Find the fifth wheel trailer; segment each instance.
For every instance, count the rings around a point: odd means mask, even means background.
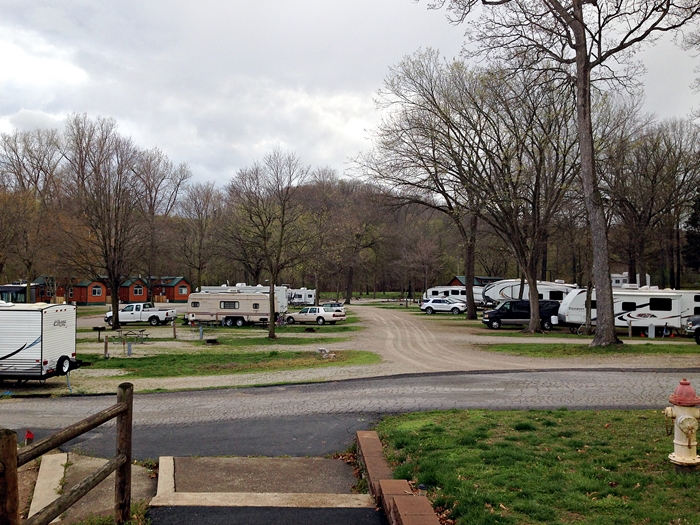
[[[58,375],[65,375],[71,370],[79,367],[79,363],[76,359],[76,307],[68,304],[55,305],[43,303],[29,303],[17,304],[0,302],[0,380],[7,379],[26,380],[31,379],[42,380]]]

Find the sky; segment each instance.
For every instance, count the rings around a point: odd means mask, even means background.
[[[370,148],[369,134],[381,117],[373,101],[391,67],[420,48],[437,48],[446,58],[458,57],[464,38],[464,27],[450,25],[442,11],[428,11],[426,0],[203,0],[193,1],[169,0],[0,0],[0,132],[52,127],[61,129],[66,115],[80,113],[117,119],[120,131],[145,149],[160,147],[175,163],[187,162],[197,181],[223,185],[240,169],[251,165],[276,147],[295,153],[311,167],[332,167],[342,176],[354,157]],[[662,117],[684,117],[700,105],[700,95],[690,89],[700,59],[664,41],[638,55],[645,64],[646,110]]]

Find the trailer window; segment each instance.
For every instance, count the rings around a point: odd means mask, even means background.
[[[434,289],[431,293],[431,295],[435,296],[439,295],[439,291],[435,290]]]
[[[452,295],[459,295],[460,293],[460,291],[458,290],[451,290],[450,293]]]
[[[220,304],[220,309],[224,310],[233,309],[238,309],[239,307],[239,302],[237,301],[221,301]]]
[[[700,295],[694,295],[694,302],[700,302]]]
[[[623,302],[622,305],[622,310],[625,311],[634,311],[638,308],[637,307],[635,302]]]
[[[195,308],[199,307],[200,305],[200,303],[198,301],[194,301],[190,303],[190,307]]]
[[[260,307],[259,303],[253,303],[253,309],[259,309]]]
[[[661,311],[671,311],[673,307],[672,306],[672,299],[668,298],[651,298],[649,304],[650,310]]]
[[[550,291],[549,295],[549,299],[559,301],[563,300],[565,294],[561,291]]]
[[[102,296],[102,287],[98,285],[96,285],[92,287],[92,296],[95,297]]]
[[[694,315],[700,315],[700,307],[695,307],[694,310]]]

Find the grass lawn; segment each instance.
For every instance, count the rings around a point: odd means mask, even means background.
[[[492,352],[499,352],[521,356],[549,358],[554,357],[566,357],[600,355],[636,355],[641,354],[686,355],[700,355],[700,347],[692,340],[692,344],[629,344],[617,345],[613,348],[609,347],[591,347],[586,344],[526,343],[520,344],[516,343],[489,345],[480,345],[481,350]]]
[[[673,438],[665,436],[664,417],[660,411],[454,411],[410,414],[387,418],[377,428],[397,479],[406,479],[429,485],[429,496],[435,508],[460,525],[523,524],[700,524],[700,514],[697,507],[700,472],[687,475],[677,474],[666,456],[673,451]]]
[[[139,358],[122,358],[114,357],[106,360],[93,355],[82,359],[95,369],[114,369],[126,371],[125,378],[146,378],[218,375],[272,371],[335,366],[376,364],[382,360],[377,354],[364,351],[336,351],[336,359],[323,359],[321,355],[313,352],[273,351],[266,352],[219,352],[171,353]]]

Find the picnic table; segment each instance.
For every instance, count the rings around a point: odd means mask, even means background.
[[[146,333],[146,329],[118,329],[117,333],[120,339],[124,339],[130,337],[138,338],[140,343],[144,343],[143,342],[144,337],[148,337],[150,335]]]

